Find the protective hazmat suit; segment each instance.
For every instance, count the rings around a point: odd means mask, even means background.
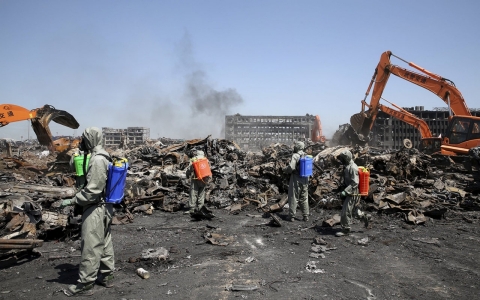
[[[352,217],[355,217],[364,221],[367,228],[370,216],[363,213],[358,207],[360,199],[359,190],[358,186],[359,182],[358,167],[353,160],[352,154],[349,150],[345,150],[337,156],[345,167],[344,170],[344,183],[346,187],[341,193],[340,197],[344,200],[341,216],[341,222],[342,231],[335,234],[338,236],[342,236],[350,233],[350,226]]]
[[[289,164],[283,171],[287,174],[291,174],[290,176],[288,196],[289,210],[288,220],[293,222],[295,217],[297,208],[297,202],[303,214],[303,220],[308,221],[309,212],[308,195],[308,187],[309,177],[300,177],[299,162],[300,158],[306,154],[303,152],[304,146],[305,147],[303,142],[296,142],[294,145],[294,152],[291,159]]]
[[[191,160],[191,162],[186,171],[187,178],[191,178],[190,196],[189,201],[189,213],[192,214],[196,211],[200,210],[204,204],[205,196],[206,183],[201,180],[196,178],[194,168],[192,162],[197,159],[204,158],[204,151],[197,150],[195,156]]]
[[[84,130],[82,137],[82,147],[85,152],[91,154],[85,177],[86,181],[85,185],[80,189],[72,200],[72,204],[76,204],[83,207],[81,235],[82,239],[81,248],[81,260],[79,268],[79,284],[70,286],[67,292],[72,295],[81,294],[88,294],[93,287],[95,281],[102,285],[107,286],[109,280],[113,279],[114,261],[114,253],[110,230],[113,214],[113,205],[105,203],[104,192],[106,184],[108,165],[110,156],[104,149],[102,143],[103,136],[101,130],[95,127],[91,127]]]

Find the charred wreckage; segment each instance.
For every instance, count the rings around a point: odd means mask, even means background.
[[[116,214],[113,224],[118,225],[135,222],[135,215],[150,215],[156,210],[173,213],[185,211],[188,201],[189,181],[185,174],[191,151],[203,150],[211,165],[212,179],[208,184],[204,208],[197,218],[215,218],[215,210],[226,210],[232,214],[242,214],[254,209],[271,218],[270,226],[281,226],[286,214],[282,211],[287,207],[288,176],[281,171],[290,160],[292,149],[288,144],[273,144],[259,152],[242,151],[233,141],[207,138],[187,141],[173,140],[169,143],[149,142],[139,146],[108,151],[113,155],[127,157],[130,163],[123,202],[115,206]],[[411,224],[422,224],[430,218],[442,219],[447,211],[458,214],[479,208],[478,163],[480,159],[480,150],[476,148],[471,151],[470,167],[456,163],[447,156],[432,156],[424,154],[415,149],[406,149],[391,151],[368,147],[335,146],[326,148],[320,143],[307,143],[306,152],[314,157],[314,168],[309,187],[309,202],[312,210],[319,209],[338,210],[343,206],[338,194],[342,187],[342,166],[336,158],[345,148],[353,153],[356,163],[371,170],[369,196],[363,197],[365,210],[379,214],[393,214]],[[70,198],[75,194],[75,175],[70,169],[66,156],[53,153],[46,157],[40,158],[34,149],[26,149],[20,157],[2,156],[0,207],[0,267],[7,267],[24,258],[42,254],[36,248],[41,247],[44,241],[55,240],[76,240],[80,239],[81,217],[72,207],[60,208],[61,199]],[[316,226],[335,226],[340,220],[325,220]]]

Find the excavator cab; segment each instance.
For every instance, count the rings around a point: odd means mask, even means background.
[[[431,137],[429,138],[425,138],[421,139],[420,143],[419,148],[420,151],[427,154],[431,154],[440,153],[442,140],[440,137]]]
[[[468,116],[457,116],[452,117],[446,132],[441,149],[442,154],[447,155],[468,155],[469,149],[480,146],[480,117]]]

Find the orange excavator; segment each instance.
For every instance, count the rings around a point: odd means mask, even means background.
[[[318,142],[325,143],[326,139],[327,138],[323,135],[322,128],[320,120],[320,117],[317,115],[316,114],[312,130],[311,131],[311,138],[312,142]]]
[[[19,121],[30,120],[34,131],[40,144],[48,147],[52,151],[62,152],[78,145],[78,141],[75,140],[71,141],[69,139],[63,138],[54,141],[49,126],[50,121],[52,121],[76,130],[79,126],[79,124],[71,114],[65,111],[56,109],[50,105],[45,105],[40,108],[29,110],[20,106],[12,104],[0,104],[0,127],[6,126],[10,123]]]
[[[472,115],[461,93],[452,81],[441,76],[433,73],[411,62],[409,62],[395,55],[393,55],[391,51],[387,51],[382,54],[379,62],[375,70],[368,88],[362,101],[362,108],[361,112],[353,115],[350,120],[350,123],[359,136],[360,140],[366,141],[379,110],[379,103],[382,94],[389,79],[390,73],[426,89],[432,92],[441,98],[448,106],[450,110],[449,124],[446,132],[443,136],[440,154],[451,155],[468,154],[469,149],[480,145],[480,118]],[[396,57],[422,73],[422,74],[391,64],[390,57],[392,56]],[[373,90],[369,105],[365,101],[368,96],[372,85]],[[367,111],[364,110],[368,107]]]
[[[421,143],[419,148],[423,152],[430,154],[436,153],[441,151],[441,144],[442,140],[441,137],[434,137],[428,125],[424,120],[409,112],[395,104],[381,97],[381,99],[391,104],[395,109],[378,103],[378,109],[383,112],[393,117],[410,125],[420,131],[421,137]]]

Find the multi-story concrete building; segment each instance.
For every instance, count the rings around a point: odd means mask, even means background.
[[[421,137],[419,130],[408,124],[398,119],[394,118],[383,112],[379,112],[372,128],[372,139],[370,145],[386,149],[401,149],[403,146],[403,139],[409,139],[413,142],[413,146],[418,148]],[[429,111],[424,110],[424,106],[415,106],[417,107],[403,108],[406,110],[420,118],[426,121],[431,131],[433,136],[443,135],[446,131],[448,126],[448,122],[449,112],[447,108],[435,108]],[[472,115],[480,116],[480,110],[476,109],[471,109]]]
[[[150,138],[150,129],[143,127],[129,127],[126,129],[116,129],[108,127],[103,127],[102,130],[105,142],[105,147],[120,146],[122,143],[127,144],[141,144]]]
[[[297,116],[244,116],[238,114],[234,115],[229,115],[225,117],[225,139],[235,141],[242,149],[257,150],[274,143],[283,143],[287,144],[297,140],[304,140],[310,137],[310,133],[315,119],[315,115]]]
[[[149,128],[141,127],[128,127],[126,131],[126,136],[128,145],[129,144],[141,144],[143,143],[150,138],[150,130]]]
[[[121,144],[124,136],[124,133],[125,129],[115,129],[108,127],[103,127],[102,130],[102,135],[103,133],[105,147],[117,146]]]

